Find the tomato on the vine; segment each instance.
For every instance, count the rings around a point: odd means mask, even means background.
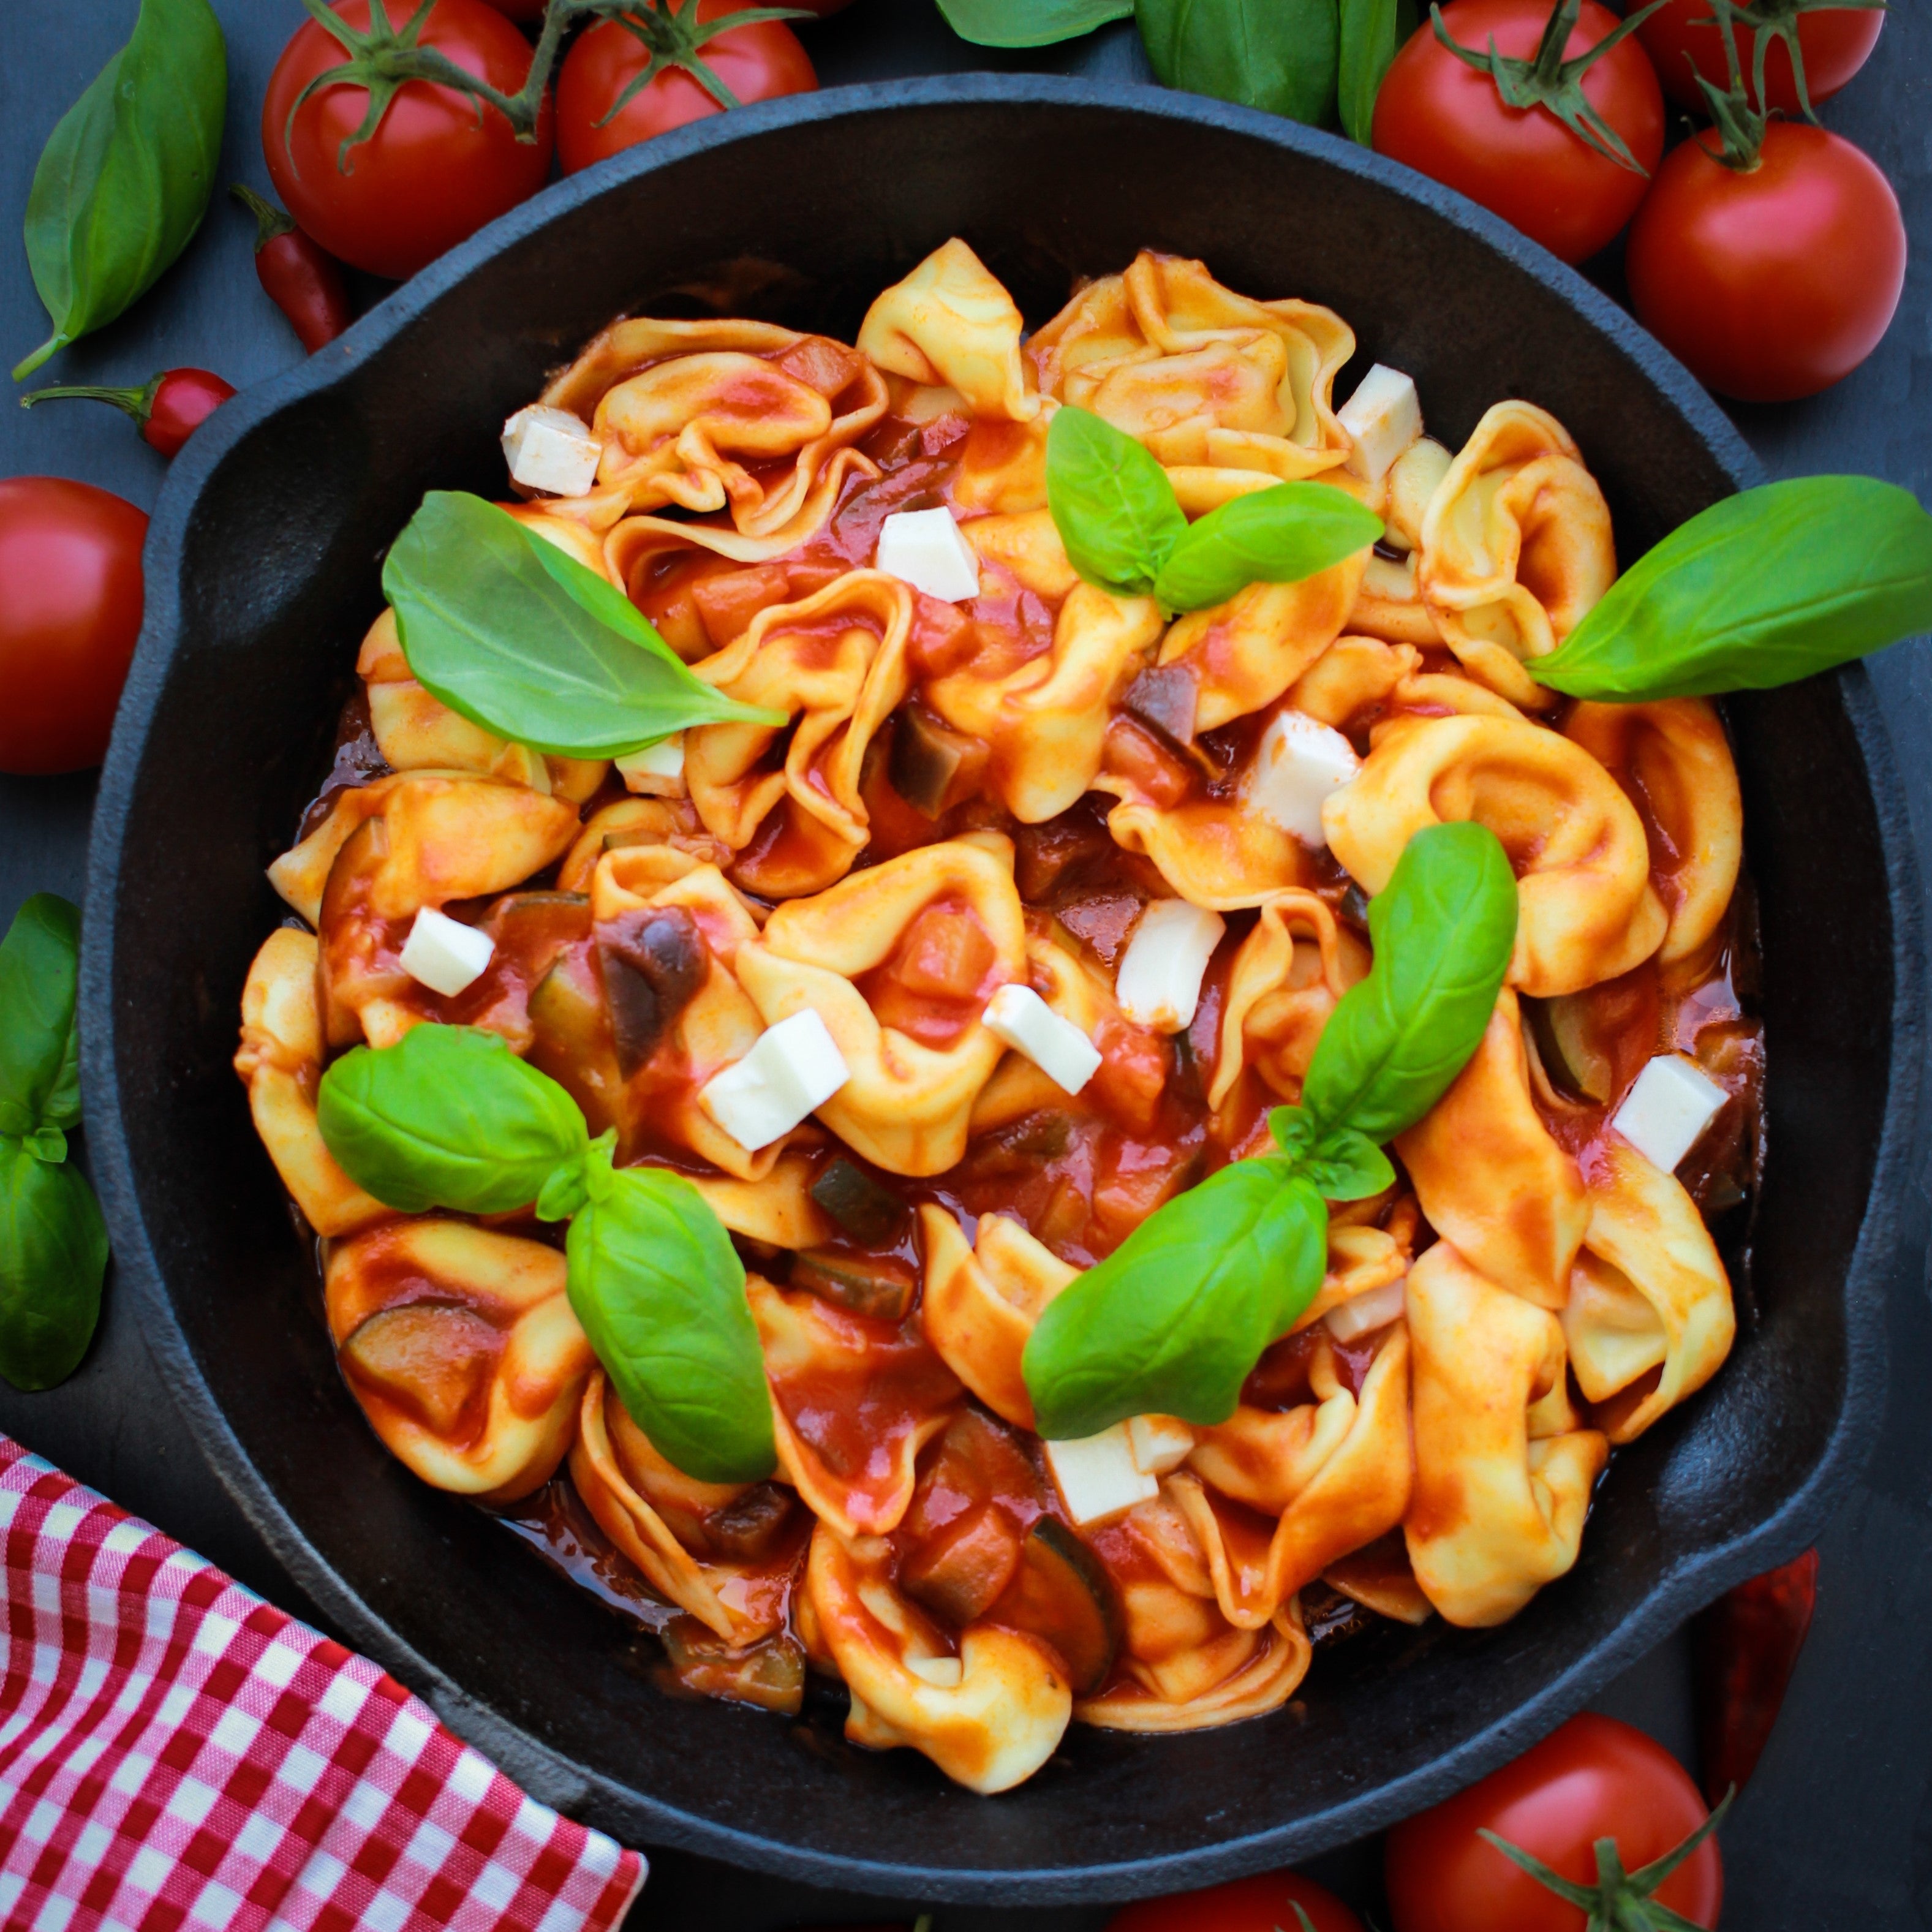
[[[1816,393],[1850,374],[1878,345],[1896,311],[1904,285],[1908,242],[1898,200],[1885,176],[1861,150],[1823,128],[1753,113],[1738,86],[1712,100],[1719,124],[1679,146],[1666,160],[1630,230],[1624,266],[1638,317],[1711,388],[1743,401],[1786,401]]]
[[[1302,1921],[1294,1910],[1298,1906],[1315,1932],[1363,1932],[1362,1922],[1349,1907],[1326,1888],[1293,1870],[1280,1870],[1173,1896],[1138,1901],[1124,1908],[1109,1922],[1106,1932],[1301,1932]]]
[[[676,10],[646,6],[598,23],[581,34],[566,58],[557,83],[558,148],[564,170],[577,172],[649,138],[734,105],[816,90],[818,76],[802,44],[783,20],[760,19],[718,31],[714,23],[733,14],[750,11],[737,0],[698,0],[694,14],[688,0],[680,0]],[[667,62],[650,80],[624,98],[651,67],[656,58]],[[704,77],[706,71],[729,98],[719,99]]]
[[[1397,53],[1377,97],[1372,129],[1374,148],[1472,197],[1567,261],[1580,262],[1607,245],[1634,214],[1662,152],[1665,128],[1662,97],[1648,56],[1616,16],[1596,1],[1504,0],[1449,0],[1437,26],[1426,20]],[[1504,88],[1538,104],[1511,106]]]
[[[263,102],[262,134],[266,161],[278,193],[298,225],[332,254],[378,275],[405,278],[543,186],[554,141],[549,98],[524,110],[532,139],[521,140],[506,106],[514,105],[532,67],[532,47],[515,26],[484,0],[386,0],[390,32],[371,26],[370,0],[334,0],[332,28],[311,18],[296,30],[276,64]],[[416,52],[438,55],[475,80],[478,93],[424,78],[404,79],[371,129],[364,125],[386,88],[381,69],[410,70]]]
[[[1816,0],[1766,0],[1756,10],[1780,24],[1769,32],[1765,46],[1765,100],[1756,104],[1791,115],[1802,110],[1786,34],[1794,29],[1808,99],[1816,104],[1838,92],[1864,66],[1880,34],[1886,15],[1882,5],[1820,6]],[[1652,60],[1666,94],[1678,106],[1702,114],[1708,110],[1696,76],[1721,89],[1728,85],[1727,60],[1712,0],[1667,0],[1640,25],[1638,35]],[[1744,74],[1754,75],[1756,32],[1747,23],[1734,29]]]
[[[1694,1783],[1670,1754],[1644,1733],[1608,1717],[1588,1713],[1573,1719],[1526,1754],[1443,1803],[1396,1825],[1388,1834],[1384,1858],[1394,1932],[1585,1932],[1586,1912],[1478,1834],[1490,1831],[1576,1887],[1596,1887],[1599,1875],[1596,1842],[1614,1839],[1624,1872],[1632,1876],[1676,1851],[1706,1825],[1708,1814]],[[1646,1896],[1701,1927],[1715,1926],[1723,1894],[1722,1862],[1714,1838],[1706,1835],[1679,1866],[1647,1892],[1631,1885],[1605,1904],[1603,1923],[1621,1929],[1650,1922],[1640,1911]]]
[[[26,476],[0,481],[0,772],[47,775],[98,765],[105,754],[115,712],[141,625],[145,597],[141,556],[149,519],[138,508],[106,490],[66,479]]]

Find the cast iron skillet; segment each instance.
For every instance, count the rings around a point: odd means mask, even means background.
[[[1454,448],[1496,399],[1532,398],[1569,426],[1608,494],[1625,559],[1758,472],[1742,440],[1681,369],[1586,283],[1466,202],[1357,148],[1288,123],[1185,95],[1032,77],[974,76],[846,90],[770,104],[661,138],[545,193],[423,274],[304,368],[225,406],[176,463],[149,539],[148,619],[100,794],[90,868],[85,974],[87,1112],[124,1294],[138,1297],[155,1356],[240,1506],[347,1639],[382,1661],[540,1797],[628,1840],[677,1844],[820,1885],[1012,1904],[1118,1897],[1192,1886],[1308,1855],[1433,1801],[1528,1744],[1719,1590],[1808,1542],[1866,1453],[1883,1379],[1880,1316],[1904,1188],[1922,1022],[1910,849],[1885,736],[1862,673],[1810,683],[1732,707],[1764,929],[1771,1130],[1754,1280],[1760,1308],[1714,1387],[1617,1459],[1573,1574],[1496,1631],[1384,1629],[1322,1654],[1289,1708],[1232,1730],[1149,1739],[1074,1728],[1059,1756],[1022,1790],[989,1802],[956,1790],[914,1753],[866,1754],[820,1726],[667,1696],[650,1678],[650,1648],[468,1505],[422,1485],[380,1448],[337,1378],[310,1272],[230,1066],[245,968],[284,910],[262,877],[317,785],[360,634],[378,608],[380,556],[429,485],[502,490],[498,423],[616,313],[748,313],[851,338],[868,299],[950,234],[968,237],[1036,325],[1060,306],[1075,277],[1118,270],[1143,245],[1201,256],[1235,289],[1329,302],[1358,330],[1361,352],[1338,394],[1374,358],[1414,373],[1434,430]]]

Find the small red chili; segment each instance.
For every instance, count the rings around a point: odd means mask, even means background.
[[[1708,1801],[1714,1804],[1732,1786],[1742,1790],[1750,1778],[1773,1727],[1810,1627],[1815,1604],[1819,1558],[1816,1549],[1735,1588],[1694,1619],[1691,1634],[1699,1729],[1700,1784]]]
[[[81,398],[110,403],[133,417],[144,440],[163,455],[172,458],[206,418],[236,393],[233,386],[210,371],[188,368],[161,372],[142,388],[61,386],[42,389],[22,398],[22,408],[52,398]]]
[[[352,317],[340,265],[284,212],[245,185],[231,184],[230,195],[256,215],[258,227],[254,260],[262,286],[289,320],[307,351],[312,353],[344,333]]]

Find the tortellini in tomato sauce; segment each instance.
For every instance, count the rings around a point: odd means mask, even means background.
[[[1600,763],[1570,740],[1522,719],[1468,715],[1400,719],[1382,736],[1354,781],[1330,796],[1322,815],[1334,854],[1371,894],[1384,888],[1411,836],[1428,824],[1472,820],[1495,832],[1512,860],[1519,885],[1518,932],[1508,982],[1539,998],[1576,992],[1628,970],[1658,951],[1669,919],[1651,879],[1648,842],[1636,810]]]
[[[566,1298],[565,1257],[558,1248],[431,1216],[392,1222],[345,1240],[331,1252],[324,1278],[328,1322],[344,1378],[384,1444],[417,1474],[435,1486],[494,1502],[512,1501],[542,1486],[562,1461],[576,1432],[580,1396],[596,1362]]]
[[[1407,1277],[1407,1320],[1412,1342],[1415,1483],[1403,1530],[1416,1580],[1435,1607],[1452,1624],[1480,1628],[1508,1621],[1542,1586],[1567,1573],[1576,1562],[1593,1486],[1608,1456],[1604,1435],[1577,1425],[1564,1392],[1567,1351],[1558,1316],[1491,1282],[1445,1239],[1419,1258]]]
[[[925,384],[944,386],[957,392],[974,415],[1024,422],[1039,413],[1040,398],[1028,388],[1020,351],[1023,317],[1008,292],[964,242],[955,238],[928,256],[910,274],[875,298],[859,332],[856,348],[879,369]]]
[[[1094,788],[1115,795],[1120,800],[1108,814],[1108,830],[1120,848],[1150,860],[1178,896],[1198,906],[1224,912],[1258,907],[1285,891],[1303,886],[1310,879],[1306,850],[1293,836],[1238,799],[1196,798],[1168,806],[1147,796],[1130,777],[1104,771]]]

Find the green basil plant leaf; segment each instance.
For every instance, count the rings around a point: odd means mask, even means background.
[[[1329,484],[1303,481],[1286,482],[1233,499],[1188,526],[1168,552],[1157,572],[1153,593],[1168,611],[1198,610],[1223,604],[1252,583],[1292,583],[1312,576],[1375,543],[1383,534],[1383,520],[1346,493]]]
[[[1071,564],[1083,579],[1118,596],[1148,596],[1167,555],[1187,532],[1186,520],[1161,465],[1142,444],[1088,410],[1064,406],[1055,413],[1048,432],[1046,468],[1048,507]]]
[[[1324,1026],[1304,1084],[1301,1107],[1328,1132],[1345,1127],[1376,1144],[1385,1142],[1420,1119],[1438,1100],[1474,1053],[1487,1027],[1513,952],[1518,912],[1516,884],[1507,856],[1493,832],[1472,822],[1426,826],[1412,836],[1386,888],[1371,902],[1368,914],[1374,961],[1368,975],[1345,994]]]
[[[1371,1198],[1384,1192],[1395,1184],[1394,1168],[1381,1148],[1372,1140],[1350,1127],[1335,1128],[1317,1141],[1304,1158],[1299,1171],[1310,1180],[1327,1202],[1346,1202]],[[1284,1145],[1301,1137],[1294,1130],[1309,1117],[1303,1108],[1276,1108],[1269,1118],[1276,1137]],[[1298,1120],[1284,1121],[1282,1116],[1299,1116]]]
[[[80,916],[75,906],[53,894],[30,896],[20,908],[0,946],[0,1135],[24,1138],[44,1129],[65,1130],[79,1121],[76,1010]]]
[[[938,0],[940,10],[957,35],[974,44],[1002,48],[1027,48],[1046,46],[1088,34],[1106,24],[1133,16],[1135,0]]]
[[[1932,519],[1908,490],[1864,476],[1812,476],[1770,484],[1721,500],[1689,520],[1624,572],[1556,651],[1526,664],[1533,677],[1552,689],[1584,699],[1630,701],[1776,687],[1826,670],[1932,628]]]
[[[1396,52],[1416,28],[1416,9],[1412,0],[1339,0],[1338,105],[1343,130],[1354,142],[1371,146],[1374,110],[1381,85]]]
[[[1278,1155],[1237,1161],[1167,1204],[1049,1304],[1026,1346],[1022,1365],[1042,1436],[1054,1439],[1090,1436],[1136,1413],[1165,1413],[1204,1426],[1223,1422],[1234,1412],[1242,1384],[1265,1348],[1285,1331],[1319,1290],[1326,1263],[1327,1209],[1316,1188]]]
[[[22,1141],[0,1136],[0,1376],[22,1390],[44,1390],[65,1379],[82,1360],[98,1322],[109,1244],[100,1208],[85,1177],[72,1164],[45,1160]]]
[[[1334,118],[1339,49],[1336,0],[1138,0],[1136,13],[1148,56],[1159,80],[1165,85],[1264,110],[1312,124],[1325,124]]]
[[[40,155],[27,202],[24,237],[33,280],[54,326],[51,338],[13,370],[18,381],[70,343],[112,321],[134,303],[178,257],[200,225],[214,184],[226,100],[226,59],[222,32],[208,0],[142,0],[134,33],[56,127]]]
[[[782,726],[784,713],[739,704],[692,674],[622,592],[498,507],[465,493],[430,492],[391,550],[383,571],[383,590],[394,607],[404,652],[416,677],[438,699],[482,728],[548,753],[587,758],[625,755],[688,727],[725,721]]]
[[[567,1239],[568,1300],[622,1403],[659,1450],[686,1474],[706,1482],[750,1482],[771,1475],[776,1461],[770,1400],[759,1339],[746,1296],[744,1269],[722,1223],[688,1180],[659,1168],[610,1169],[608,1151],[586,1164],[589,1198],[572,1220]]]
[[[375,1198],[404,1213],[440,1207],[473,1214],[504,1213],[535,1202],[560,1165],[582,1160],[590,1141],[579,1106],[560,1084],[518,1058],[499,1036],[479,1029],[424,1024],[385,1048],[356,1048],[334,1063],[322,1076],[317,1098],[318,1120],[325,1144],[350,1177]]]

